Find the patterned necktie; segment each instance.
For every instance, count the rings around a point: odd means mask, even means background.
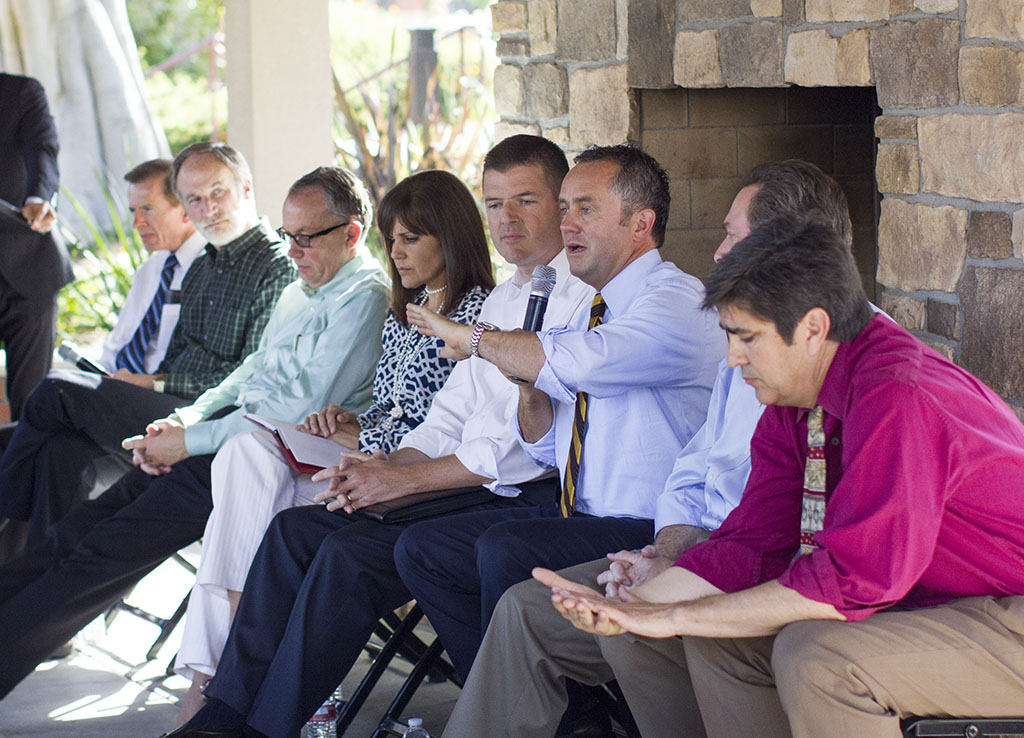
[[[126,369],[133,373],[145,373],[145,365],[144,361],[146,350],[160,322],[163,307],[170,293],[170,287],[174,272],[178,262],[175,254],[170,253],[165,261],[157,290],[143,318],[131,339],[118,353],[115,360],[115,367]]]
[[[817,405],[809,414],[807,419],[808,433],[808,455],[805,465],[805,472],[799,555],[810,553],[817,547],[813,540],[814,533],[822,530],[825,511],[825,498],[826,464],[824,451],[825,435],[823,428],[823,409]]]
[[[560,512],[563,518],[571,516],[575,508],[575,496],[580,466],[582,460],[583,444],[586,433],[587,421],[588,395],[584,392],[579,392],[576,397],[573,428],[564,480],[560,500]],[[593,299],[588,329],[592,329],[602,323],[606,305],[600,293],[597,293]]]

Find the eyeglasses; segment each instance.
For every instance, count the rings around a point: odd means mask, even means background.
[[[328,234],[337,229],[347,225],[347,221],[312,234],[291,234],[282,227],[277,229],[276,233],[281,239],[286,241],[290,240],[295,242],[300,248],[310,248],[312,239]]]

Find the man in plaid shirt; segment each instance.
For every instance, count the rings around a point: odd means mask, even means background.
[[[167,352],[156,374],[133,374],[121,368],[111,379],[81,372],[58,371],[40,383],[29,398],[18,425],[0,461],[0,517],[30,522],[5,540],[0,561],[41,539],[47,527],[85,497],[90,485],[83,482],[83,472],[103,453],[124,454],[120,441],[143,431],[148,423],[190,403],[205,390],[218,384],[256,348],[274,306],[284,287],[297,276],[281,242],[257,212],[248,164],[239,152],[224,144],[206,142],[190,145],[173,160],[172,186],[197,230],[207,239],[206,254],[196,259],[182,283],[180,317]]]

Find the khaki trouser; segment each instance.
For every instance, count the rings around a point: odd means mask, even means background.
[[[773,638],[731,639],[684,638],[688,665],[709,736],[715,738],[742,736],[812,738],[900,738],[899,717],[918,716],[1000,717],[1024,715],[1024,597],[990,598],[977,596],[926,609],[882,612],[860,622],[804,621],[789,625]]]
[[[649,648],[649,640],[628,635],[603,639],[577,630],[552,607],[549,589],[530,579],[509,589],[499,601],[464,689],[447,723],[444,738],[512,738],[552,738],[567,704],[565,684],[566,677],[591,686],[618,679],[644,738],[703,738],[704,734],[696,701],[686,675],[682,641],[677,638],[653,643],[675,647],[667,659]],[[560,573],[571,580],[597,588],[596,576],[609,566],[606,558],[564,570]],[[619,661],[641,663],[646,675],[671,674],[661,689],[649,690],[644,683],[629,679],[631,666],[622,674],[614,664]]]

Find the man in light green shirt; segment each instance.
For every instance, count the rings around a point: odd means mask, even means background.
[[[380,336],[388,304],[387,277],[364,249],[365,234],[371,220],[369,198],[363,185],[345,169],[322,167],[301,178],[291,187],[283,209],[284,233],[301,279],[283,291],[256,351],[218,385],[199,396],[195,403],[148,427],[145,435],[126,440],[141,468],[132,470],[101,496],[84,504],[49,529],[43,542],[0,569],[0,619],[15,637],[0,644],[0,661],[5,665],[0,683],[0,698],[51,652],[108,607],[167,556],[201,536],[211,509],[210,470],[215,451],[232,436],[251,427],[243,418],[248,411],[296,423],[331,400],[356,411],[369,405],[373,374],[381,352]]]

